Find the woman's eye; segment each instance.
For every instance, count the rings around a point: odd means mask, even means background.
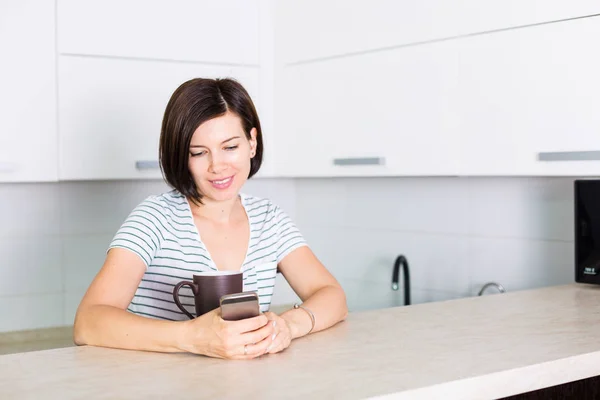
[[[203,151],[201,152],[195,153],[191,153],[191,156],[194,157],[201,156],[205,154],[205,152]]]
[[[234,150],[238,148],[238,145],[234,145],[236,146],[231,146],[224,148],[227,150]]]

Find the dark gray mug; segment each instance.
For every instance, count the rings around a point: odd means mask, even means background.
[[[179,298],[179,289],[184,286],[189,286],[193,293],[195,301],[196,316],[200,316],[219,307],[220,305],[220,299],[223,295],[230,294],[239,293],[243,291],[243,273],[238,271],[211,271],[194,274],[192,281],[181,281],[174,287],[173,296],[175,302],[179,309],[187,315],[191,320],[195,317],[185,309],[182,305]]]

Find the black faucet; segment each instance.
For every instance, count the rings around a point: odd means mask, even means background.
[[[408,262],[405,256],[399,255],[396,259],[393,269],[392,284],[392,290],[397,291],[399,288],[399,270],[401,265],[403,269],[404,291],[404,305],[411,305],[410,294],[410,286],[409,267]]]

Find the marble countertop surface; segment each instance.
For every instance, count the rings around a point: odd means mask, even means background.
[[[0,398],[209,398],[355,398],[386,397],[402,399],[468,399],[497,398],[600,375],[600,286],[571,284],[532,290],[355,313],[334,328],[296,340],[285,352],[249,361],[226,361],[188,354],[166,354],[108,349],[83,346],[0,356]]]

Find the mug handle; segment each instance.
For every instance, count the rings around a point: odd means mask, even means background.
[[[175,303],[181,311],[187,315],[190,319],[194,319],[195,317],[184,308],[181,303],[179,297],[179,290],[184,286],[189,286],[193,293],[195,297],[198,289],[196,284],[190,281],[181,281],[174,287],[173,294],[173,298],[175,302]]]

